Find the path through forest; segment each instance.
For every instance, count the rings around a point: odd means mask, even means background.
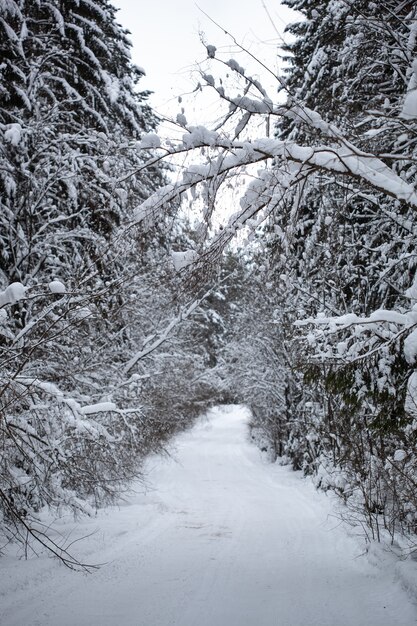
[[[110,509],[93,520],[83,521],[77,526],[68,520],[59,521],[61,533],[94,534],[73,546],[83,560],[107,563],[91,575],[72,572],[44,557],[24,562],[8,556],[0,560],[0,625],[9,626],[410,626],[417,623],[417,609],[389,572],[371,565],[365,556],[359,556],[360,547],[331,514],[332,506],[329,498],[315,492],[311,484],[289,469],[266,463],[257,448],[248,442],[245,422],[248,416],[240,406],[214,410],[191,431],[178,437],[171,458],[155,458],[148,464],[149,484],[146,492],[136,493],[122,507]]]

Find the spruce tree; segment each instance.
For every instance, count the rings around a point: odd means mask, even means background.
[[[378,336],[363,328],[360,339],[348,331],[314,336],[297,335],[290,323],[286,343],[297,348],[292,353],[292,366],[299,374],[288,401],[290,417],[296,431],[297,447],[293,446],[294,435],[289,434],[288,450],[305,469],[326,477],[323,484],[345,491],[346,484],[337,477],[341,467],[348,478],[349,488],[361,490],[368,523],[372,525],[380,511],[384,511],[390,531],[400,517],[404,522],[404,495],[399,496],[388,460],[406,442],[413,447],[408,435],[413,416],[406,411],[407,382],[411,371],[403,353],[401,341],[389,340],[385,330]],[[342,177],[319,174],[308,179],[302,198],[277,211],[273,222],[284,236],[275,238],[272,248],[278,289],[282,284],[279,276],[286,275],[286,298],[291,301],[291,311],[283,301],[280,308],[291,322],[300,317],[337,316],[352,312],[365,317],[377,309],[407,310],[408,306],[403,294],[412,283],[416,267],[414,253],[415,210],[405,202],[400,202],[363,184],[351,185]],[[286,0],[286,4],[301,11],[306,19],[288,29],[297,37],[287,48],[289,67],[286,83],[289,98],[319,112],[324,119],[338,127],[357,148],[381,156],[391,165],[388,154],[414,152],[414,125],[411,119],[404,125],[404,100],[412,82],[413,61],[416,51],[413,27],[417,9],[410,3],[392,1],[383,3]],[[278,136],[319,147],[323,139],[321,132],[294,118],[278,125]],[[393,166],[404,180],[413,180],[414,170],[410,160],[399,160]],[[396,497],[396,516],[387,511]]]
[[[0,436],[3,453],[0,468],[0,499],[6,522],[13,535],[34,536],[56,551],[56,545],[33,526],[33,517],[45,505],[86,511],[114,498],[121,487],[139,471],[141,455],[158,447],[175,426],[161,430],[160,419],[144,420],[140,394],[140,375],[125,385],[123,366],[138,348],[138,342],[155,328],[155,310],[172,316],[172,295],[167,287],[159,287],[160,280],[169,280],[166,265],[167,234],[164,216],[154,228],[126,228],[134,207],[159,186],[165,177],[160,168],[143,168],[149,154],[140,145],[141,137],[155,128],[156,119],[137,84],[143,72],[131,63],[128,35],[116,21],[116,10],[107,0],[45,1],[16,2],[7,0],[0,5],[0,224],[1,386],[2,410]],[[140,324],[143,333],[131,333]],[[150,411],[155,414],[155,399]]]

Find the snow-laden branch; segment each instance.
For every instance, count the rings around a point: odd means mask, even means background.
[[[149,345],[145,345],[149,342],[145,341],[142,349],[135,353],[131,359],[126,363],[123,369],[123,372],[126,376],[136,364],[142,359],[148,356],[156,350],[167,341],[174,329],[182,322],[189,318],[192,314],[209,295],[212,291],[212,288],[201,297],[197,299],[187,306],[183,307],[178,314],[170,322],[157,336]]]
[[[341,316],[328,317],[324,316],[315,318],[309,318],[296,321],[294,325],[303,326],[310,324],[331,326],[340,329],[345,329],[358,324],[394,323],[403,326],[411,326],[417,323],[417,311],[412,311],[405,313],[401,313],[397,311],[380,309],[373,312],[368,316],[359,316],[353,313],[349,313]]]
[[[198,148],[207,148],[218,152],[217,156],[210,158],[206,163],[192,164],[185,169],[181,180],[176,184],[167,185],[156,192],[136,209],[134,215],[134,223],[138,223],[147,218],[151,218],[166,205],[175,200],[184,193],[202,183],[206,183],[225,174],[237,173],[247,166],[275,160],[274,169],[283,169],[292,163],[310,167],[312,172],[316,171],[324,173],[344,175],[353,180],[364,182],[376,191],[384,193],[398,200],[406,202],[417,209],[417,195],[412,185],[401,178],[391,168],[375,155],[361,151],[346,141],[342,145],[302,146],[292,141],[266,138],[243,141],[229,139],[214,131],[201,127],[189,128],[179,144],[171,148],[169,155],[183,154],[185,150],[190,152]],[[333,129],[328,125],[330,134]]]
[[[331,333],[355,329],[365,328],[379,336],[380,340],[377,346],[358,358],[362,359],[379,351],[384,344],[391,343],[403,337],[403,353],[406,360],[411,365],[417,361],[417,308],[413,307],[412,309],[404,313],[393,310],[380,309],[373,312],[368,316],[359,316],[353,313],[333,317],[321,316],[299,320],[295,321],[295,326],[301,327],[311,325],[317,328],[327,328]],[[346,342],[341,342],[338,346],[339,357],[345,358]],[[379,332],[384,325],[392,329],[387,333]],[[357,360],[356,356],[348,360],[353,361]]]

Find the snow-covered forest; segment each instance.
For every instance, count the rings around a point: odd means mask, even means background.
[[[236,62],[207,44],[207,66],[200,69],[199,91],[216,95],[225,113],[212,127],[188,124],[185,110],[176,117],[181,139],[164,139],[140,81],[143,71],[131,63],[129,34],[118,24],[116,11],[109,0],[0,0],[0,373],[0,525],[3,538],[49,549],[72,568],[81,564],[41,523],[41,511],[93,515],[96,509],[114,502],[142,472],[144,460],[152,453],[162,452],[169,441],[211,406],[234,402],[249,407],[252,440],[271,457],[313,476],[316,486],[337,493],[345,504],[346,515],[372,539],[409,537],[412,546],[417,529],[417,377],[416,170],[417,148],[417,5],[404,0],[281,0],[301,15],[290,28],[293,43],[282,47],[285,70],[275,78],[278,93],[267,93],[258,77],[248,75],[244,66],[245,49]],[[223,188],[240,195],[225,225]],[[192,204],[194,217],[186,220],[182,206]]]
[[[151,226],[132,226],[133,209],[166,181],[167,173],[162,166],[145,167],[141,138],[156,127],[156,119],[138,85],[142,72],[130,62],[130,45],[125,32],[116,22],[115,10],[108,1],[26,2],[5,1],[0,3],[1,141],[1,230],[1,436],[0,493],[2,526],[8,538],[39,541],[55,551],[56,547],[35,521],[37,514],[45,505],[58,511],[90,512],[111,501],[140,473],[143,457],[164,447],[164,443],[218,397],[217,385],[209,378],[208,364],[213,357],[207,328],[217,324],[207,303],[194,312],[200,300],[181,297],[171,250],[188,242],[187,226],[176,221],[178,202],[173,201]],[[207,301],[222,297],[213,290]]]

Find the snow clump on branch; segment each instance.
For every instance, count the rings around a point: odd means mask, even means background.
[[[149,133],[148,133],[142,137],[139,143],[139,148],[142,149],[155,149],[160,148],[161,144],[161,142],[160,137],[156,134],[152,132],[151,132]]]

